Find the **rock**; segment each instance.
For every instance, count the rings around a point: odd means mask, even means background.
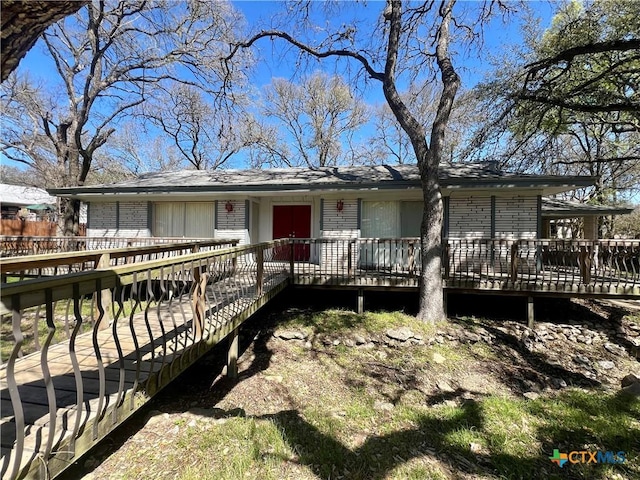
[[[402,326],[396,329],[390,329],[386,331],[386,334],[389,338],[403,342],[407,341],[408,339],[413,337],[414,333],[407,327]]]
[[[393,404],[389,402],[379,401],[381,400],[376,400],[373,406],[375,410],[382,411],[390,411],[394,409],[395,408]]]
[[[268,381],[276,382],[277,383],[282,383],[283,379],[284,378],[280,375],[264,375],[264,379]]]
[[[567,384],[565,380],[560,378],[552,378],[551,381],[552,384],[556,389],[565,388],[567,387]]]
[[[530,392],[526,392],[522,395],[526,398],[530,400],[535,400],[541,396],[537,393],[532,391],[528,391]]]
[[[480,335],[477,334],[472,332],[466,332],[464,335],[465,339],[470,342],[472,343],[476,343],[480,341],[481,339]]]
[[[477,454],[482,452],[482,446],[479,444],[474,442],[470,442],[469,446],[471,452]]]
[[[197,423],[196,419],[192,419],[192,420],[188,422],[187,426],[192,428],[196,426],[197,424]],[[179,432],[179,426],[176,425],[175,429],[174,427],[175,432],[172,432],[174,436],[175,435]]]
[[[367,343],[366,339],[362,335],[356,334],[354,334],[353,339],[355,341],[356,345],[363,345]]]
[[[605,343],[603,347],[604,347],[604,349],[611,353],[616,355],[620,355],[623,353],[624,349],[614,344],[610,343]]]
[[[604,370],[610,370],[615,368],[615,366],[614,362],[606,360],[602,360],[597,362],[598,366]]]
[[[450,384],[443,380],[436,382],[436,384],[437,388],[441,391],[447,393],[454,392],[454,390]]]
[[[345,346],[350,347],[355,347],[356,343],[355,341],[350,338],[346,338],[344,341]]]
[[[589,358],[584,355],[579,354],[575,356],[574,355],[574,360],[577,364],[578,363],[586,365],[590,365],[591,363],[589,359]]]
[[[640,382],[640,376],[633,374],[627,374],[621,381],[621,387],[626,387],[634,383]]]
[[[313,346],[311,342],[307,340],[304,345],[304,348],[308,350],[310,350],[314,347]]]
[[[293,330],[283,330],[279,331],[276,331],[273,335],[277,337],[284,340],[290,340],[299,339],[301,340],[306,338],[306,334],[302,332]]]
[[[334,339],[336,340],[333,340],[332,345],[335,346],[339,346],[341,343],[342,342],[338,339]]]
[[[446,360],[446,358],[442,355],[436,352],[434,352],[432,356],[432,361],[437,364],[441,364],[445,362]]]

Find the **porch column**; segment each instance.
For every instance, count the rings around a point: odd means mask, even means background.
[[[583,217],[584,231],[584,239],[591,240],[598,240],[598,216],[594,215],[593,215]]]

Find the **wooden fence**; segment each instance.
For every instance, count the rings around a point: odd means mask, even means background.
[[[57,226],[55,222],[39,221],[32,221],[21,219],[2,219],[0,222],[0,235],[25,236],[55,236],[57,233]]]

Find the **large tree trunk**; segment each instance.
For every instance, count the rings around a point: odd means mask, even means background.
[[[84,0],[72,1],[21,1],[3,0],[1,11],[1,78],[3,82],[17,66],[26,53],[35,43],[40,35],[45,31],[48,26],[66,16],[74,13],[89,2]]]
[[[444,311],[442,273],[442,231],[443,207],[438,177],[438,158],[432,158],[432,149],[420,163],[420,170],[424,204],[421,228],[421,236],[422,270],[420,279],[419,308],[418,319],[427,322],[437,322],[446,320],[446,315]]]
[[[59,219],[58,226],[63,236],[78,236],[80,231],[80,207],[81,203],[78,199],[60,198],[59,201]]]

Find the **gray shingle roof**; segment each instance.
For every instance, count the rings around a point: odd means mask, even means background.
[[[242,191],[252,192],[269,191],[371,188],[420,188],[419,172],[416,165],[392,165],[342,167],[228,170],[203,171],[187,170],[147,174],[132,180],[111,184],[48,190],[51,194],[64,195],[99,193],[122,193],[129,192],[146,193],[200,191],[205,192]],[[527,186],[560,185],[569,186],[574,188],[591,185],[593,181],[593,177],[563,177],[514,174],[497,170],[492,162],[469,164],[447,164],[440,167],[440,179],[443,187],[462,187],[477,186],[485,188],[510,185]]]

